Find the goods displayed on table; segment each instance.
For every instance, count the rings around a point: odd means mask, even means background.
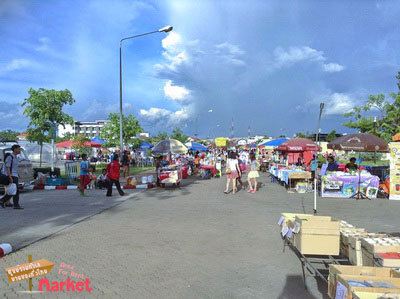
[[[389,199],[392,200],[400,200],[400,142],[393,142],[389,144],[390,150],[390,192]]]
[[[379,177],[371,175],[368,171],[361,171],[360,175],[358,172],[354,173],[348,173],[337,171],[335,172],[329,172],[328,174],[321,177],[321,197],[331,197],[348,198],[354,196],[358,191],[358,186],[360,182],[360,192],[365,195],[369,198],[376,199],[379,186]]]
[[[282,213],[278,223],[282,237],[292,245],[292,249],[298,251],[301,255],[302,265],[312,262],[314,256],[322,260],[325,255],[326,261],[329,265],[328,288],[328,295],[332,298],[400,298],[400,237],[392,237],[387,234],[368,233],[364,228],[358,228],[345,221],[334,219],[328,216],[315,216],[308,214]],[[340,259],[335,260],[331,257],[340,255],[348,258],[347,259],[352,265],[341,265],[339,261],[345,261]],[[318,272],[321,278],[322,274]]]
[[[276,178],[290,188],[294,185],[294,189],[299,193],[303,193],[312,191],[312,184],[309,183],[309,181],[312,177],[311,172],[307,171],[300,167],[293,166],[288,168],[286,165],[278,164],[271,164],[269,170],[270,174]]]

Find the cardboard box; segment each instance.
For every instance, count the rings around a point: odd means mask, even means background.
[[[387,267],[400,268],[400,253],[397,253],[391,252],[389,253],[378,253],[374,254],[375,262],[383,267]]]
[[[328,288],[328,295],[333,299],[336,293],[337,275],[341,274],[344,275],[369,276],[387,277],[400,278],[400,273],[396,272],[394,269],[377,267],[352,266],[350,265],[329,265]]]
[[[395,238],[385,237],[383,238],[363,238],[361,241],[361,246],[367,250],[370,254],[377,253],[398,252],[400,252],[400,238]]]
[[[319,218],[307,219],[296,217],[294,225],[299,227],[299,231],[294,233],[294,243],[297,249],[303,254],[328,255],[339,255],[340,247],[340,234],[339,230],[340,226],[339,222],[335,221],[331,221],[332,217],[314,216]]]
[[[351,236],[354,236],[362,234],[367,234],[367,233],[364,228],[351,228],[353,229],[345,228],[346,229],[341,228],[340,233],[341,231],[341,242],[346,245],[349,245],[350,241],[351,240],[349,240]]]
[[[362,251],[361,250],[357,250],[349,246],[349,255],[348,257],[351,264],[357,266],[363,266],[362,253]]]
[[[389,237],[385,234],[367,233],[362,233],[358,234],[351,235],[348,237],[349,243],[349,244],[353,249],[357,250],[361,250],[361,240],[364,238],[382,238]]]
[[[391,293],[400,294],[400,278],[396,278],[375,276],[362,276],[350,275],[338,274],[337,277],[337,281],[335,298],[338,299],[351,298],[353,292],[359,291],[371,293]],[[356,281],[365,282],[369,281],[374,283],[379,282],[386,282],[392,284],[397,288],[390,288],[368,287],[364,287],[350,286],[348,281]]]
[[[361,251],[362,255],[362,262],[363,266],[371,266],[371,267],[375,266],[374,257],[374,255],[369,252],[364,248],[363,247]]]
[[[374,293],[357,291],[355,292],[353,292],[352,297],[354,299],[388,299],[386,298],[395,299],[400,299],[400,295],[398,294],[390,294],[390,296],[388,297],[389,294],[387,293]]]
[[[282,233],[284,229],[287,225],[287,223],[290,219],[290,221],[294,221],[296,217],[296,216],[303,217],[313,217],[313,215],[309,214],[290,213],[289,213],[282,213],[278,223],[280,225],[281,231]]]

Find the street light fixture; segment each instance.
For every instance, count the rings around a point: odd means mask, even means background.
[[[155,31],[149,32],[137,35],[126,37],[121,39],[120,42],[120,70],[119,68],[120,74],[120,151],[122,154],[123,148],[123,126],[122,121],[123,123],[122,103],[122,42],[125,40],[131,39],[142,36],[161,32],[165,32],[165,33],[169,32],[173,30],[173,26],[167,26]],[[122,155],[120,155],[120,158],[122,158]]]

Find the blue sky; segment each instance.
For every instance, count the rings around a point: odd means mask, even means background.
[[[320,101],[327,103],[321,130],[328,132],[333,129],[342,132],[350,131],[342,126],[344,112],[364,102],[369,94],[397,92],[395,76],[400,69],[400,1],[322,1],[206,1],[108,1],[102,0],[76,1],[0,0],[0,129],[25,130],[28,120],[23,116],[20,106],[29,88],[69,89],[76,100],[76,105],[64,109],[77,120],[103,119],[119,109],[119,40],[124,37],[158,29],[168,24],[175,27],[170,34],[160,33],[123,42],[124,111],[138,117],[146,130],[155,133],[178,126],[191,136],[197,131],[202,136],[228,136],[232,117],[236,136],[246,136],[249,124],[253,134],[277,136],[283,134],[291,136],[297,132],[315,131]]]

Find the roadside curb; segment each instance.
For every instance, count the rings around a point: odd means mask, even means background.
[[[0,258],[1,258],[6,255],[12,252],[12,247],[11,245],[7,243],[2,243],[4,244],[0,244]]]
[[[38,185],[33,187],[33,190],[75,190],[79,187],[75,185],[61,186],[50,186]],[[154,187],[154,185],[152,184],[141,184],[137,185],[129,185],[121,186],[122,189],[150,189]],[[114,187],[113,185],[113,189],[116,189],[115,185]]]

